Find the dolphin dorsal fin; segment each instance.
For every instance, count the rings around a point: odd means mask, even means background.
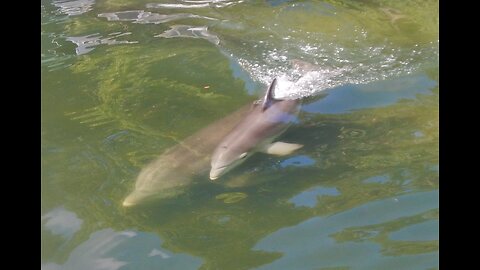
[[[274,79],[270,85],[264,97],[262,104],[262,111],[265,111],[271,104],[275,99],[273,97],[273,91],[276,85],[276,78],[274,78]]]

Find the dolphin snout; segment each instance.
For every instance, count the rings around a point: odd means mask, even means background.
[[[140,195],[143,195],[134,191],[125,198],[122,204],[125,207],[131,207],[139,204],[145,197]]]
[[[214,168],[212,166],[209,177],[210,177],[210,180],[215,180],[219,178],[219,177],[225,173],[225,170],[227,166],[222,166],[224,167]]]
[[[122,204],[122,206],[126,207],[130,207],[134,205],[135,205],[135,204],[126,200],[124,200]]]
[[[220,172],[219,174],[218,170],[211,170],[210,173],[210,177],[209,175],[210,180],[215,180],[219,178],[220,176]]]

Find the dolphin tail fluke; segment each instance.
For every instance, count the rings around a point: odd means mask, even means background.
[[[303,147],[303,145],[299,144],[288,143],[282,142],[274,142],[276,143],[269,144],[264,150],[265,153],[275,155],[281,156],[288,155],[299,149]]]

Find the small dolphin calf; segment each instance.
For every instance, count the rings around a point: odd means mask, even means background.
[[[284,132],[293,121],[295,120],[300,108],[300,100],[280,100],[273,98],[273,92],[276,85],[276,79],[274,79],[268,89],[262,102],[255,102],[252,109],[248,115],[227,135],[223,139],[214,151],[212,156],[211,163],[210,179],[214,180],[240,164],[257,151],[276,155],[287,155],[302,147],[304,145],[281,142],[276,142],[272,143],[274,139]]]

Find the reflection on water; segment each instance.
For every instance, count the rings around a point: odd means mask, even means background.
[[[429,220],[431,221],[426,221],[422,223],[410,225],[410,226],[403,228],[390,234],[390,239],[398,241],[433,241],[438,240],[439,234],[438,228],[439,228],[438,220]]]
[[[57,7],[59,8],[58,12],[63,13],[72,16],[82,14],[92,10],[94,3],[95,5],[95,0],[53,0],[52,4]]]
[[[234,193],[225,193],[217,195],[215,198],[224,202],[225,203],[235,203],[246,198],[248,195],[244,193],[236,192],[232,192]]]
[[[62,207],[54,209],[42,216],[42,222],[44,222],[44,227],[49,230],[52,234],[56,235],[60,235],[66,238],[71,238],[77,231],[81,229],[81,226],[83,222],[81,219],[79,219],[75,213],[68,211]]]
[[[300,1],[140,0],[68,1],[42,1],[42,269],[333,269],[438,269],[438,109],[439,88],[438,65],[438,1]],[[208,180],[209,160],[175,158],[180,166],[169,171],[172,185],[179,185],[178,176],[186,176],[182,191],[171,197],[135,208],[124,208],[121,203],[132,190],[139,172],[168,149],[180,144],[195,133],[258,98],[274,76],[283,82],[275,97],[306,96],[298,120],[278,140],[305,144],[294,155],[279,157],[258,153],[233,170],[221,181],[213,183]],[[215,146],[215,136],[204,136],[202,141]],[[203,145],[193,141],[188,144],[190,150]]]
[[[108,270],[129,269],[168,269],[196,269],[200,266],[202,261],[200,259],[184,254],[171,252],[161,247],[162,241],[159,237],[154,234],[129,231],[116,232],[111,229],[104,229],[91,234],[88,240],[77,246],[70,254],[67,261],[63,264],[49,263],[42,265],[42,269],[49,270],[72,269],[103,269]]]
[[[301,206],[314,207],[317,203],[317,198],[321,196],[337,196],[340,194],[336,188],[319,187],[315,187],[302,192],[289,200],[291,202],[297,207]]]
[[[164,14],[153,13],[151,12],[147,12],[143,10],[135,10],[133,11],[125,11],[109,13],[104,13],[98,14],[98,17],[105,17],[109,21],[132,21],[133,23],[146,24],[157,24],[164,23],[175,20],[190,18],[199,18],[213,20],[213,18],[204,17],[188,13]]]
[[[226,7],[232,5],[238,4],[244,2],[243,0],[234,0],[236,1],[228,0],[180,0],[176,1],[166,1],[170,3],[149,3],[145,6],[148,8],[170,8],[174,9],[179,8],[177,9],[199,8],[205,8],[209,7],[218,8]]]
[[[389,181],[390,180],[388,175],[381,175],[379,176],[374,176],[364,180],[363,182],[366,183],[385,183]]]
[[[219,44],[219,40],[218,37],[208,32],[207,28],[206,26],[200,27],[196,27],[185,25],[173,25],[175,26],[171,26],[171,29],[164,32],[164,33],[154,36],[157,37],[172,38],[177,37],[198,38],[202,38],[207,40],[217,45]]]
[[[362,269],[377,268],[386,269],[392,267],[396,269],[424,269],[435,267],[438,262],[438,239],[409,242],[390,240],[387,235],[397,228],[388,224],[392,220],[415,216],[437,208],[438,192],[427,192],[401,196],[391,199],[375,201],[329,217],[315,217],[292,227],[282,229],[268,236],[255,245],[255,249],[283,253],[282,258],[259,269],[277,269],[281,268],[296,269],[311,269],[321,267],[345,267],[351,269]],[[375,230],[359,235],[361,227],[378,226]],[[415,255],[409,254],[407,246],[420,248]],[[347,232],[356,226],[353,240],[349,238]],[[341,258],[347,256],[349,262],[342,262]]]
[[[112,45],[117,44],[126,44],[139,43],[135,41],[115,40],[115,38],[132,34],[128,32],[125,33],[110,33],[108,37],[102,38],[98,33],[86,36],[74,37],[69,37],[66,39],[77,45],[76,54],[79,55],[85,54],[93,50],[95,46],[102,44]]]
[[[431,90],[437,83],[425,76],[410,76],[391,80],[380,81],[363,85],[348,85],[329,90],[329,94],[321,101],[304,106],[303,111],[329,114],[346,113],[358,109],[386,106],[393,104],[403,99],[415,99],[418,94],[431,94]]]
[[[315,160],[307,156],[303,155],[298,155],[300,156],[295,156],[291,158],[289,158],[281,162],[280,164],[282,167],[293,166],[307,166],[311,165],[315,163]]]

